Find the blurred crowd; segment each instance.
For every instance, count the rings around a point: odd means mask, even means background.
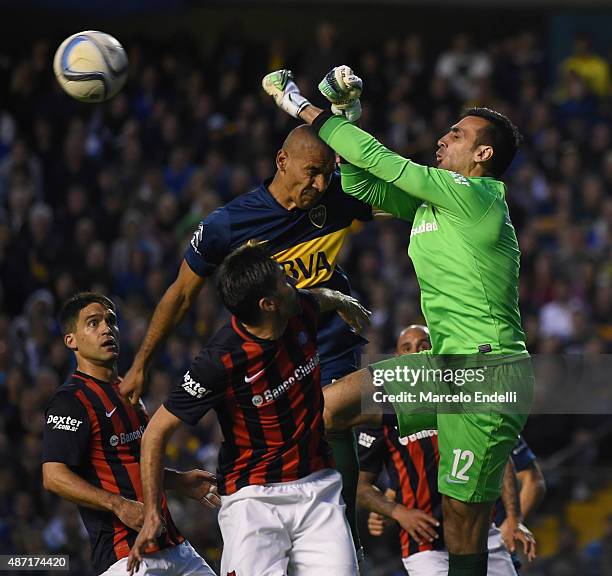
[[[188,242],[201,217],[273,174],[276,149],[296,122],[277,110],[260,88],[260,78],[269,70],[291,66],[303,93],[321,104],[315,86],[332,65],[351,64],[364,80],[362,125],[393,149],[421,163],[432,164],[437,142],[465,106],[486,105],[506,113],[517,123],[524,137],[522,148],[507,177],[509,206],[522,250],[520,293],[523,318],[530,352],[600,354],[612,352],[612,105],[609,57],[594,53],[586,36],[576,37],[572,56],[557,67],[548,61],[540,38],[530,31],[482,43],[460,32],[445,45],[414,33],[351,50],[344,49],[340,30],[326,22],[319,25],[307,50],[299,51],[282,39],[258,46],[230,33],[206,54],[186,40],[172,45],[125,39],[131,68],[126,88],[110,102],[97,106],[75,103],[60,90],[50,69],[55,44],[40,40],[18,54],[2,54],[0,70],[0,459],[0,553],[68,552],[79,574],[89,574],[87,545],[73,505],[61,502],[42,490],[40,476],[42,413],[47,399],[73,368],[72,358],[63,345],[55,316],[62,301],[79,289],[98,290],[112,297],[118,305],[121,336],[120,373],[126,371],[144,335],[152,310],[176,274]],[[360,300],[373,312],[367,353],[390,352],[400,328],[421,320],[418,287],[406,252],[410,226],[396,220],[356,227],[340,259]],[[153,412],[203,343],[227,318],[209,281],[188,318],[160,351],[148,379],[147,406]],[[220,436],[212,416],[193,429],[182,428],[170,445],[169,464],[179,468],[197,466],[214,470]],[[213,516],[175,502],[177,524],[214,564],[219,536]],[[561,447],[588,426],[578,421],[541,435],[536,418],[529,441],[544,455]],[[598,453],[587,465],[597,464]]]

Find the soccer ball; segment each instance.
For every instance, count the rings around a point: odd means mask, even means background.
[[[121,44],[113,37],[105,33],[97,31],[85,31],[73,35],[63,41],[55,53],[53,66],[55,75],[63,90],[72,97],[83,102],[100,102],[111,98],[117,94],[126,81],[128,64],[127,56]]]

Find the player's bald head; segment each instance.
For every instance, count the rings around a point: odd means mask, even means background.
[[[287,209],[297,208],[307,210],[315,206],[325,192],[331,181],[335,168],[335,153],[318,136],[316,131],[308,125],[301,125],[291,131],[285,140],[276,157],[277,172],[269,188],[274,197]]]
[[[422,325],[415,324],[407,327],[401,331],[396,343],[396,353],[399,355],[417,353],[423,350],[427,350],[431,349],[431,344],[428,327]]]
[[[315,129],[308,125],[304,124],[293,129],[288,135],[283,143],[282,148],[288,155],[301,155],[306,153],[310,153],[315,150],[323,154],[333,161],[335,160],[335,153],[327,144],[320,139]]]

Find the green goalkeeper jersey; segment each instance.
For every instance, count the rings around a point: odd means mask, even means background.
[[[520,253],[514,228],[510,220],[505,197],[505,184],[491,177],[468,178],[450,171],[419,165],[389,150],[373,137],[338,116],[325,121],[319,132],[320,137],[349,163],[341,165],[342,181],[344,191],[399,218],[413,222],[408,253],[412,259],[421,291],[421,307],[431,333],[432,352],[438,354],[475,354],[488,352],[505,355],[526,354],[526,350],[518,305],[518,289]]]

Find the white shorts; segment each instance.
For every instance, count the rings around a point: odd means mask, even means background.
[[[405,568],[409,576],[447,576],[449,564],[448,553],[445,549],[437,551],[423,551],[402,559]],[[489,531],[488,538],[488,563],[487,576],[518,576],[510,554],[507,550],[501,537],[501,533],[498,528],[492,525]]]
[[[298,481],[257,486],[246,486],[230,496],[221,496],[222,504],[218,519],[224,542],[220,574],[237,576],[353,576],[358,574],[356,555],[345,513],[345,506],[341,496],[342,483],[340,474],[336,470],[326,469],[314,473]]]
[[[448,553],[446,550],[428,550],[412,554],[402,559],[405,568],[409,576],[447,576],[449,564]]]
[[[180,544],[151,554],[144,555],[138,571],[133,573],[137,576],[157,576],[161,574],[169,576],[217,576],[202,557],[201,558],[187,540]],[[127,557],[121,559],[109,567],[101,576],[127,576]]]
[[[489,531],[488,538],[488,549],[489,553],[488,560],[488,576],[517,576],[517,572],[513,564],[512,558],[503,541],[500,530],[493,524]]]

